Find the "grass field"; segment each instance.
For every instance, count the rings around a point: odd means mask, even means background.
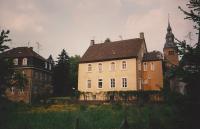
[[[162,105],[146,105],[142,106],[132,105],[111,104],[103,105],[64,105],[64,104],[40,106],[30,106],[22,104],[16,104],[10,103],[12,104],[2,105],[0,107],[0,116],[1,114],[0,123],[0,129],[73,129],[77,126],[76,122],[77,118],[79,119],[78,128],[81,129],[114,129],[119,128],[126,115],[127,117],[128,123],[131,128],[136,129],[147,129],[154,128],[171,129],[174,125],[174,121],[176,118],[172,109],[170,106]]]

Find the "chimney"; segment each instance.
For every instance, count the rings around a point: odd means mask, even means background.
[[[33,50],[33,47],[30,47],[31,50]]]
[[[140,38],[143,39],[144,39],[144,32],[140,32]]]
[[[92,46],[96,43],[94,42],[96,41],[92,40],[91,39],[90,46]]]

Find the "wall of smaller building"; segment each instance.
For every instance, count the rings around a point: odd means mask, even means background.
[[[143,80],[142,82],[144,91],[145,90],[161,90],[159,89],[163,88],[163,74],[162,61],[146,61],[148,62],[143,62]],[[144,67],[144,63],[148,64],[147,65],[147,69],[145,71]],[[152,69],[151,67],[152,67],[154,68]],[[150,65],[154,65],[152,66]]]

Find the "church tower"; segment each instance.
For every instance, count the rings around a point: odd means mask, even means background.
[[[169,20],[168,19],[168,24],[166,37],[166,41],[163,49],[164,55],[164,60],[166,64],[166,65],[168,68],[175,65],[178,65],[179,61],[178,58],[178,54],[175,42],[174,41],[174,33],[173,35],[172,31]]]

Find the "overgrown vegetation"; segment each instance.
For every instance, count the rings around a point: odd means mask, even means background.
[[[19,103],[10,103],[5,100],[1,100],[0,111],[1,116],[0,121],[0,128],[9,129],[74,129],[75,125],[77,127],[76,121],[78,117],[78,129],[112,129],[119,128],[121,124],[126,116],[130,128],[137,129],[147,129],[152,128],[156,129],[160,128],[165,129],[171,129],[175,127],[175,121],[178,116],[174,112],[172,107],[165,105],[146,105],[142,107],[135,105],[112,104],[102,105],[70,105],[58,104],[60,105],[34,106],[26,105]]]

